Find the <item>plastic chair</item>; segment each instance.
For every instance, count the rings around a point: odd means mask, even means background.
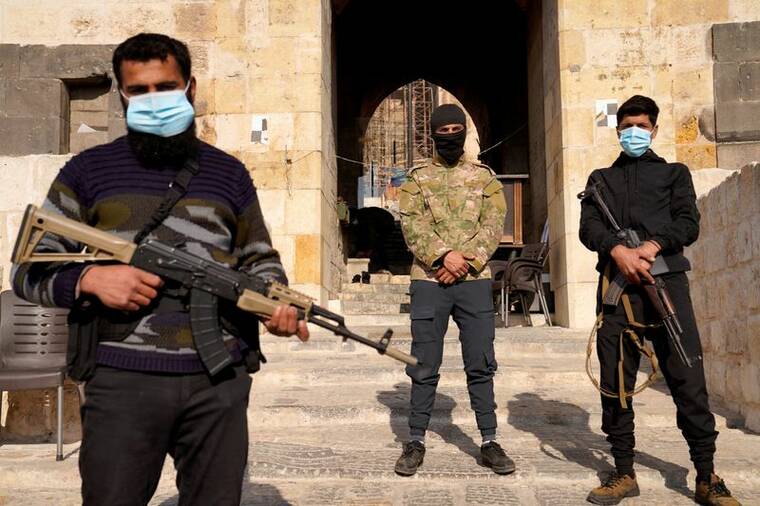
[[[505,302],[505,286],[503,282],[505,272],[508,262],[501,260],[490,260],[488,263],[491,273],[492,291],[492,296],[495,303],[494,305],[499,316],[504,324],[499,326],[507,326],[507,306]]]
[[[541,277],[548,255],[548,243],[540,243],[528,244],[524,246],[519,257],[509,260],[505,269],[503,280],[504,289],[502,299],[502,304],[506,304],[508,312],[510,293],[515,293],[520,301],[526,326],[532,326],[529,310],[528,296],[534,294],[539,298],[539,304],[546,320],[547,325],[551,326],[552,324]],[[508,325],[508,319],[505,319],[505,324]]]
[[[63,428],[63,389],[65,374],[66,350],[68,337],[67,322],[68,309],[42,307],[19,298],[11,291],[2,291],[0,295],[0,391],[8,391],[57,387],[57,440],[56,461],[63,460],[62,446]],[[0,418],[2,409],[0,404]]]

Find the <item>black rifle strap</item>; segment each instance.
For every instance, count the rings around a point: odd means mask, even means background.
[[[170,184],[163,200],[153,213],[148,221],[140,231],[136,235],[133,241],[138,245],[167,218],[173,208],[188,190],[190,181],[199,171],[199,165],[197,155],[190,155],[186,160],[182,167]]]

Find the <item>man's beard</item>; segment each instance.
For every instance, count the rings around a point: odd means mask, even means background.
[[[183,132],[171,137],[164,137],[128,129],[128,138],[129,144],[135,156],[142,165],[148,167],[154,167],[177,166],[182,165],[189,156],[196,154],[199,146],[194,123],[191,123],[190,127]]]

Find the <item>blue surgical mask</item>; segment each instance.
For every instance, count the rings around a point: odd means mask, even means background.
[[[177,90],[147,93],[128,97],[119,90],[128,102],[127,113],[127,126],[132,130],[164,137],[170,137],[184,132],[194,120],[194,110],[186,95],[191,81],[188,81],[186,88],[182,90]]]
[[[644,154],[650,147],[652,139],[651,138],[651,131],[634,126],[621,130],[619,140],[620,144],[624,152],[631,157],[637,158]]]

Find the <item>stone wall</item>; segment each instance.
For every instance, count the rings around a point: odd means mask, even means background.
[[[702,217],[700,239],[686,251],[693,267],[690,273],[691,295],[703,344],[705,367],[710,395],[744,418],[746,427],[760,433],[760,164],[756,163],[747,166],[724,181],[698,200],[698,206]]]
[[[668,160],[685,162],[693,171],[718,166],[714,138],[715,126],[713,73],[712,25],[760,20],[760,8],[755,0],[655,0],[639,2],[576,0],[544,0],[544,33],[558,33],[558,61],[551,63],[551,47],[544,38],[545,67],[556,65],[559,85],[544,76],[545,101],[547,168],[547,194],[551,227],[551,251],[552,283],[557,299],[557,321],[562,325],[589,326],[593,323],[596,282],[594,255],[584,249],[578,239],[579,204],[575,196],[584,187],[588,175],[593,169],[610,165],[619,152],[615,129],[599,124],[596,108],[596,100],[614,99],[619,103],[634,94],[650,95],[660,105],[659,132],[652,148]],[[557,13],[555,22],[546,15],[555,9]]]
[[[742,23],[729,23],[715,25],[712,30],[713,39],[715,99],[717,153],[719,165],[724,168],[738,168],[750,162],[760,160],[760,21]]]
[[[0,285],[3,290],[10,289],[10,258],[25,207],[30,203],[41,204],[51,183],[62,166],[69,159],[71,155],[34,155],[17,158],[13,157],[0,157],[0,173],[2,177],[2,184],[0,188]]]
[[[102,66],[100,76],[110,72],[110,47],[141,31],[163,32],[187,42],[193,56],[193,73],[198,79],[196,110],[199,136],[240,158],[251,172],[275,247],[279,250],[293,287],[309,294],[325,303],[338,287],[343,266],[335,204],[337,170],[334,155],[332,76],[331,4],[329,0],[229,0],[101,2],[73,0],[64,5],[56,0],[14,1],[0,0],[0,43],[8,50],[0,53],[0,136],[5,141],[20,121],[57,122],[56,135],[35,141],[42,144],[12,154],[69,153],[67,138],[72,129],[59,120],[67,116],[79,122],[89,117],[94,131],[83,130],[93,138],[105,127],[99,105],[78,103],[77,99],[88,95],[88,90],[66,97],[66,80],[84,77],[61,74],[61,69],[76,73],[83,67],[82,60],[97,61],[85,67]],[[9,93],[22,92],[31,97],[39,97],[39,107],[54,104],[52,89],[38,90],[32,86],[56,87],[63,98],[73,98],[70,109],[36,111],[33,101],[8,100]],[[23,158],[3,160],[2,177],[27,170],[30,163]],[[28,196],[11,195],[6,184],[0,186],[0,201],[32,201]],[[266,140],[254,137],[254,125],[267,124]],[[111,107],[114,122],[123,125],[119,107]],[[39,83],[17,82],[31,72]],[[4,82],[13,77],[19,86],[10,87]],[[70,147],[76,152],[84,145],[74,141]],[[23,104],[25,109],[18,115],[14,104]],[[35,187],[34,192],[47,190]]]

